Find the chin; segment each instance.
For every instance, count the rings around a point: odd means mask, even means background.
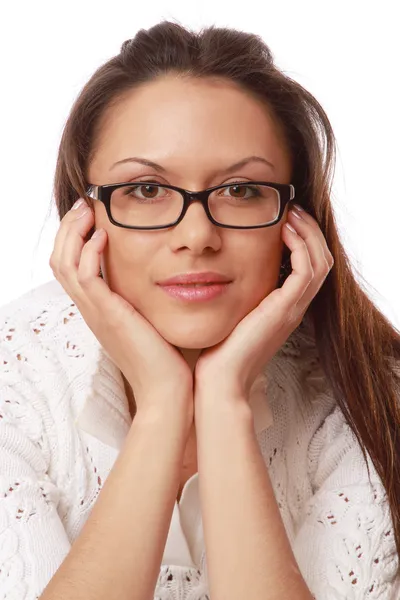
[[[166,341],[175,346],[180,348],[193,349],[202,349],[214,346],[219,343],[227,337],[231,331],[227,324],[220,323],[215,325],[211,323],[206,327],[199,323],[184,327],[184,323],[175,327],[171,326],[171,322],[159,324],[153,322],[153,325]]]

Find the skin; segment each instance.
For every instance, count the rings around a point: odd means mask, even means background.
[[[144,180],[174,185],[195,191],[232,182],[257,180],[290,183],[292,167],[284,136],[272,114],[264,104],[229,81],[213,79],[196,80],[168,75],[131,91],[106,112],[99,130],[93,159],[88,169],[88,181],[95,185]],[[201,349],[211,347],[225,339],[240,321],[277,287],[284,246],[281,231],[287,216],[287,207],[280,222],[273,227],[250,230],[236,230],[217,227],[209,221],[200,203],[192,204],[181,223],[172,228],[158,231],[140,231],[124,229],[111,224],[102,203],[94,200],[96,228],[105,228],[109,239],[102,258],[102,270],[109,287],[131,303],[158,331],[168,342],[179,348],[193,371]],[[166,295],[156,282],[179,273],[214,270],[228,275],[233,281],[226,294],[209,302],[185,304]],[[182,484],[197,470],[196,435],[194,426],[188,439],[183,468]],[[227,176],[218,172],[251,155],[261,156],[273,164],[275,168],[253,161]],[[161,174],[152,168],[131,161],[111,168],[116,161],[132,156],[143,157],[163,165],[169,172]],[[126,389],[130,403],[135,402],[128,383]]]

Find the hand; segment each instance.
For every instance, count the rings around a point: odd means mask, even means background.
[[[142,410],[144,402],[148,409],[152,403],[158,409],[168,396],[177,402],[182,398],[189,398],[191,406],[186,407],[188,411],[188,421],[192,423],[193,407],[193,377],[188,365],[180,352],[166,341],[150,323],[129,303],[119,295],[111,291],[106,282],[99,276],[100,266],[100,256],[106,245],[108,237],[105,231],[85,242],[86,235],[94,223],[94,214],[86,203],[76,210],[72,209],[63,217],[55,239],[54,247],[49,263],[55,277],[75,303],[87,324],[108,354],[124,375],[131,386],[134,393],[138,412]]]
[[[256,308],[242,319],[228,337],[218,344],[202,351],[196,364],[194,375],[195,397],[203,391],[218,390],[218,395],[248,399],[251,387],[262,369],[281,347],[295,329],[299,326],[308,307],[324,282],[334,263],[323,234],[316,220],[305,211],[301,211],[302,219],[297,219],[289,210],[288,219],[298,234],[291,232],[286,226],[282,226],[282,239],[292,252],[291,257],[292,272],[281,288],[276,289],[266,296]]]

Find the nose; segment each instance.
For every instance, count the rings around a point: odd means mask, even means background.
[[[174,227],[171,231],[172,244],[175,250],[184,247],[188,248],[195,254],[199,254],[203,253],[205,249],[210,248],[217,252],[221,245],[221,228],[213,224],[209,219],[202,204],[199,200],[194,200],[188,208],[186,213],[181,222]]]

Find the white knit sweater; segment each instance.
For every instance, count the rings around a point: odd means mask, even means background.
[[[0,600],[37,600],[78,537],[115,462],[132,421],[120,371],[104,351],[71,299],[54,279],[0,308]],[[383,487],[369,457],[370,482],[361,450],[335,401],[321,369],[310,319],[306,317],[258,378],[251,397],[256,435],[295,556],[306,583],[317,600],[393,600],[400,597],[400,582],[395,577],[398,562],[389,507]],[[158,600],[209,600],[206,559],[196,473],[186,484],[180,502],[176,502],[154,597]]]

